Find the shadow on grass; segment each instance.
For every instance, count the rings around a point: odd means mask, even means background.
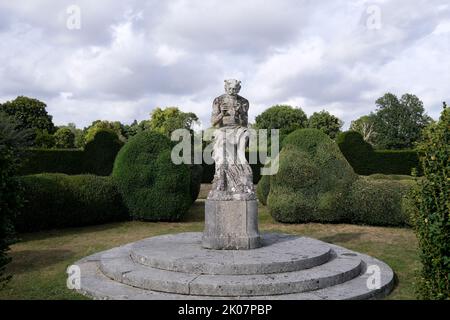
[[[57,249],[53,250],[27,250],[12,252],[11,256],[12,258],[12,263],[7,268],[13,268],[15,276],[20,274],[45,268],[49,266],[57,264],[60,262],[65,261],[73,257],[74,257],[75,253],[70,250],[60,250]]]
[[[323,237],[319,238],[319,240],[329,243],[344,243],[360,239],[363,234],[361,233],[339,233],[331,236]]]

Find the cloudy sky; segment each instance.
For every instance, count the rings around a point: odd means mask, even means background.
[[[0,103],[20,95],[34,97],[46,102],[56,124],[74,122],[82,128],[97,119],[118,120],[126,123],[147,118],[154,107],[179,106],[182,110],[195,112],[203,122],[208,122],[212,99],[223,92],[223,79],[236,78],[243,81],[242,95],[251,101],[251,119],[273,104],[285,103],[301,107],[308,114],[325,109],[343,119],[347,128],[352,120],[375,109],[374,101],[388,91],[400,95],[407,92],[416,94],[423,100],[427,111],[434,118],[438,117],[443,100],[450,102],[450,4],[448,0],[323,0],[206,0],[135,0],[120,1],[112,0],[0,0]],[[78,10],[80,14],[80,29],[77,24]]]

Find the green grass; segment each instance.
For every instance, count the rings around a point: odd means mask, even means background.
[[[91,254],[152,236],[170,233],[191,232],[199,232],[203,230],[204,202],[200,200],[192,207],[184,221],[177,223],[161,223],[129,222],[109,224],[100,226],[50,231],[31,234],[20,234],[20,241],[11,247],[10,256],[14,259],[8,267],[8,272],[14,275],[8,286],[0,290],[0,299],[84,299],[84,297],[66,288],[66,268],[79,259]],[[319,224],[285,225],[275,222],[268,213],[265,207],[260,207],[260,229],[264,232],[280,232],[308,236],[346,247],[350,249],[371,255],[388,263],[394,270],[398,278],[397,285],[394,291],[387,299],[414,299],[413,282],[415,273],[420,266],[417,254],[417,242],[412,230],[399,228],[388,228],[346,225],[325,225]]]

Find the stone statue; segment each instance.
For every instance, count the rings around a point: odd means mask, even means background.
[[[257,217],[258,205],[253,180],[252,170],[245,157],[245,150],[249,139],[248,124],[248,117],[249,101],[238,95],[241,88],[241,82],[237,80],[225,80],[225,93],[213,101],[212,125],[216,128],[214,132],[213,153],[216,169],[212,189],[208,196],[205,207],[205,230],[203,234],[203,247],[211,249],[223,249],[228,250],[253,249],[261,246]]]
[[[237,80],[225,80],[225,87],[226,94],[222,95],[214,100],[212,118],[212,124],[216,129],[214,135],[213,157],[216,167],[212,190],[209,195],[208,199],[225,200],[256,200],[255,190],[254,190],[252,170],[245,157],[245,150],[248,143],[249,135],[247,128],[248,124],[248,117],[249,101],[238,95],[241,88],[241,82]]]

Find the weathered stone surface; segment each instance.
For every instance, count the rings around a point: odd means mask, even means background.
[[[256,200],[248,201],[225,201],[207,200],[205,206],[205,229],[203,235],[203,240],[202,244],[204,248],[220,250],[247,250],[261,247],[261,241],[258,228],[258,204]]]
[[[332,250],[327,244],[314,239],[278,234],[264,234],[261,238],[263,246],[257,249],[248,251],[238,250],[208,250],[201,247],[201,233],[183,233],[182,234],[158,236],[141,241],[132,246],[130,252],[132,259],[136,262],[150,267],[172,271],[197,274],[205,274],[214,275],[218,274],[227,275],[268,274],[296,271],[311,268],[328,262],[331,258]]]
[[[270,274],[240,275],[209,275],[170,271],[153,268],[137,263],[130,258],[130,251],[144,247],[152,241],[149,239],[111,250],[82,259],[76,264],[80,266],[82,279],[80,292],[96,299],[150,299],[154,300],[169,299],[276,299],[294,300],[301,299],[307,300],[326,299],[373,299],[383,297],[392,290],[394,275],[392,269],[382,262],[369,256],[357,253],[338,246],[326,244],[316,240],[298,237],[299,241],[308,241],[320,243],[330,248],[334,254],[329,261],[311,268],[299,271]],[[290,252],[289,245],[294,241],[292,236],[278,236],[274,235],[266,240],[273,243],[268,247],[277,246],[277,251],[282,250],[286,244],[286,252]],[[370,276],[366,271],[368,266],[377,266],[380,271],[380,286],[376,288],[369,288],[367,284]],[[241,254],[255,251],[232,251]],[[192,234],[193,238],[200,239],[200,234]],[[189,236],[184,233],[184,239]],[[171,291],[176,293],[162,292]]]

